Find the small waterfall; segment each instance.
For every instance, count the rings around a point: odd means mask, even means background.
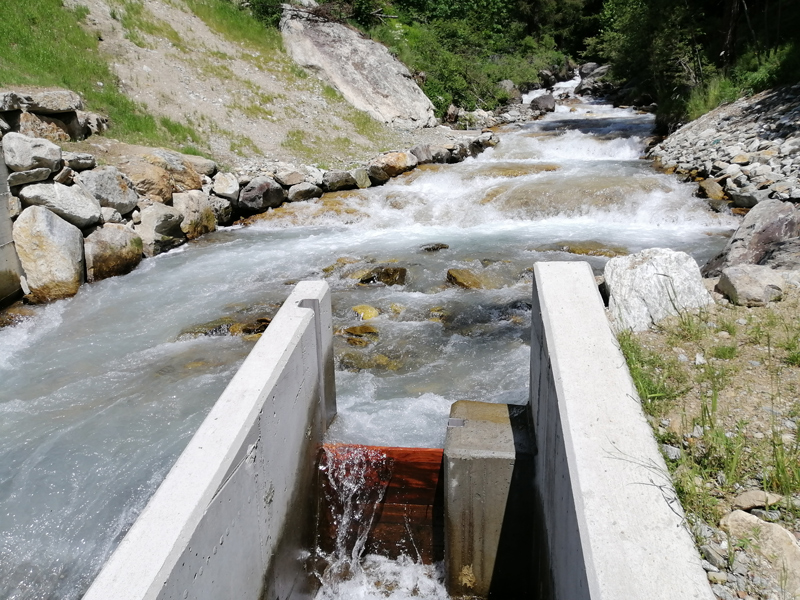
[[[392,473],[393,461],[377,449],[360,446],[347,446],[329,445],[324,448],[320,468],[326,478],[323,488],[327,503],[331,508],[336,534],[333,552],[325,558],[328,565],[321,577],[324,591],[328,587],[335,595],[340,581],[353,579],[361,570],[360,563],[376,512],[383,498]]]
[[[320,464],[322,487],[336,534],[333,549],[329,554],[317,548],[318,557],[325,566],[318,575],[321,585],[315,600],[388,600],[410,600],[416,598],[435,600],[449,599],[443,584],[444,573],[442,564],[426,565],[405,555],[396,560],[373,554],[365,554],[370,531],[392,475],[394,461],[378,449],[361,446],[330,445],[324,446]]]

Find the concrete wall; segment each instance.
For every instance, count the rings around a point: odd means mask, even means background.
[[[316,454],[326,427],[335,411],[330,291],[324,282],[300,282],[227,387],[160,487],[85,595],[84,600],[202,599],[213,600],[232,599],[243,600],[303,598],[313,595],[315,583],[304,570],[303,555],[313,541],[313,509]]]
[[[714,599],[691,538],[664,463],[642,409],[622,355],[611,332],[589,264],[573,262],[539,263],[534,266],[530,405],[536,444],[536,491],[547,561],[539,566],[549,580],[547,595],[558,600]]]
[[[8,201],[11,195],[7,184],[8,172],[2,156],[2,145],[0,141],[0,309],[22,296],[22,291],[20,285],[20,276],[24,274],[18,259],[12,239],[12,223],[8,211]]]

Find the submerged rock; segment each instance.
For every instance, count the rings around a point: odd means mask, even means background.
[[[386,370],[395,371],[402,367],[402,363],[398,360],[394,360],[382,354],[369,355],[359,352],[352,351],[344,353],[338,357],[339,366],[343,369],[352,371],[369,370]]]
[[[382,283],[388,286],[397,285],[405,285],[407,272],[407,269],[402,267],[378,267],[371,270],[360,278],[360,283],[364,284],[375,283]]]
[[[358,325],[337,331],[337,335],[340,335],[344,337],[347,343],[353,346],[364,347],[378,340],[379,334],[379,330],[375,327],[371,325]]]
[[[466,269],[450,269],[447,273],[447,282],[466,289],[483,289],[485,286],[481,278],[471,271]]]
[[[421,245],[420,250],[426,252],[435,252],[446,249],[449,249],[449,245],[444,243],[433,243],[429,244]]]
[[[360,318],[362,320],[367,320],[375,318],[379,316],[380,312],[377,308],[367,305],[358,305],[351,308]]]

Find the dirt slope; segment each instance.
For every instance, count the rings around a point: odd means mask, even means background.
[[[435,128],[416,133],[391,130],[346,103],[337,92],[310,73],[294,65],[282,48],[275,32],[265,32],[263,44],[244,39],[236,40],[236,32],[221,34],[222,25],[207,15],[203,21],[190,7],[192,0],[65,0],[65,5],[85,5],[90,11],[84,23],[101,38],[100,48],[107,56],[124,92],[145,106],[156,117],[166,117],[194,127],[203,137],[196,145],[232,167],[268,159],[317,164],[330,168],[364,160],[383,150],[408,147],[419,141],[442,142],[454,135],[449,129]]]

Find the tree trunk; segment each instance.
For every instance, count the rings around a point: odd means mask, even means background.
[[[721,55],[723,67],[727,68],[734,63],[736,51],[736,33],[739,16],[739,0],[726,0],[725,5],[723,22],[724,32],[724,38]]]

